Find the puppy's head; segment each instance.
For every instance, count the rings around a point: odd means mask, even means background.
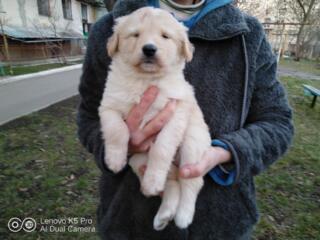
[[[187,28],[177,21],[172,15],[165,11],[149,7],[145,7],[138,10],[127,16],[121,17],[117,19],[113,34],[110,38],[107,44],[108,56],[116,58],[133,67],[136,71],[144,73],[157,73],[166,72],[178,65],[186,62],[191,61],[193,53],[193,47],[188,38],[187,32]]]

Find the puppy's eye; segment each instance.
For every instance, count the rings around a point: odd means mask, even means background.
[[[134,33],[133,32],[132,37],[138,38],[139,37],[139,33],[137,32],[138,33]]]
[[[162,36],[164,39],[169,39],[169,35],[165,33],[163,33]]]

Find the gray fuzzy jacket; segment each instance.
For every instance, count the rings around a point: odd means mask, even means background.
[[[198,198],[193,224],[188,229],[180,230],[172,223],[165,230],[158,232],[153,230],[152,223],[161,201],[159,197],[146,198],[141,194],[138,179],[129,167],[116,175],[110,172],[103,163],[104,147],[101,136],[98,109],[101,100],[110,62],[106,49],[106,43],[111,34],[115,18],[129,13],[138,8],[146,5],[146,1],[118,0],[114,10],[99,20],[92,28],[79,89],[81,97],[78,114],[78,132],[81,143],[94,155],[98,166],[101,170],[100,193],[101,200],[98,210],[98,227],[101,238],[111,240],[215,240],[248,239],[253,225],[258,221],[258,215],[255,197],[254,176],[260,173],[281,156],[288,148],[293,134],[292,115],[284,90],[276,77],[276,61],[261,25],[255,18],[245,15],[232,5],[226,5],[207,14],[189,30],[189,37],[195,48],[194,59],[186,66],[185,77],[194,87],[197,99],[209,126],[212,139],[219,139],[228,145],[233,155],[233,166],[237,171],[236,182],[231,186],[219,186],[209,176],[205,176],[205,184]]]

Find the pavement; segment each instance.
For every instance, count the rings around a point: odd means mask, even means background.
[[[23,75],[15,77],[2,77],[0,80],[0,125],[27,114],[37,111],[55,103],[78,94],[78,86],[81,73],[81,64],[44,71],[37,73]],[[289,76],[304,79],[320,80],[320,76],[315,75],[308,73],[297,71],[279,66],[278,71],[278,76]]]
[[[287,76],[299,78],[309,80],[319,80],[320,82],[320,76],[318,75],[313,74],[299,71],[293,69],[287,68],[280,66],[278,68],[278,75],[281,76]]]
[[[36,73],[23,75],[19,76],[6,78],[0,80],[0,125],[27,114],[37,111],[62,100],[78,94],[78,86],[80,77],[82,70],[82,64],[75,65]]]

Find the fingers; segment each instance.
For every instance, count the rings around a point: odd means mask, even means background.
[[[158,115],[147,124],[142,130],[135,133],[132,137],[132,143],[136,145],[138,145],[142,143],[146,139],[153,135],[156,135],[166,124],[170,119],[174,112],[176,105],[176,100],[171,100],[171,101],[167,103],[165,107],[160,111]]]
[[[197,164],[191,165],[187,165],[182,167],[179,172],[180,177],[185,178],[193,178],[203,176],[206,168],[206,163],[205,163],[202,161]]]
[[[140,144],[138,145],[132,144],[134,143],[130,142],[129,147],[129,153],[140,153],[147,152],[149,149],[151,145],[154,141],[156,139],[156,135],[154,135],[150,137]]]
[[[138,104],[131,109],[126,120],[130,132],[132,132],[136,131],[141,123],[145,113],[147,112],[149,108],[155,100],[159,91],[157,87],[153,86],[150,86],[144,93],[139,104]]]
[[[208,152],[206,152],[203,157],[199,162],[195,164],[185,165],[180,168],[179,173],[180,177],[185,178],[190,178],[201,177],[203,176],[214,167],[215,164],[209,156]]]

